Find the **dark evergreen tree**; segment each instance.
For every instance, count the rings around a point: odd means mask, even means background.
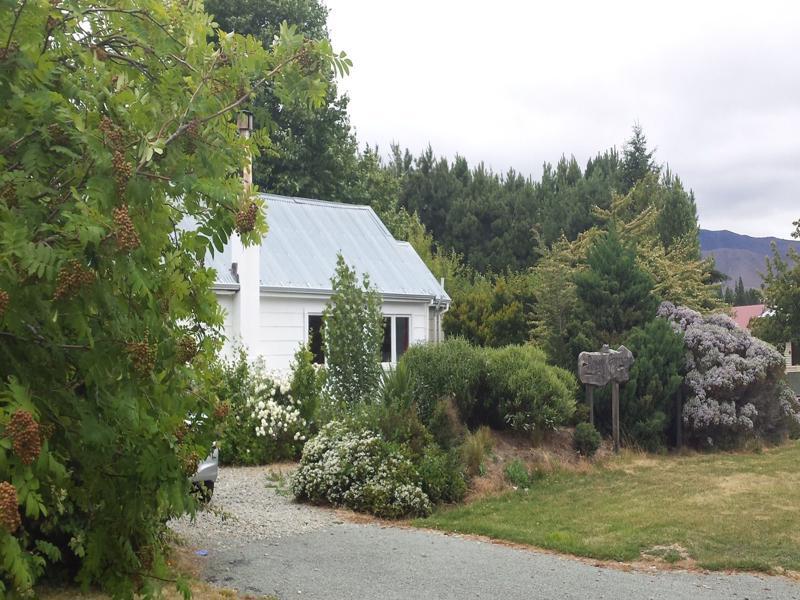
[[[620,423],[623,439],[647,451],[657,451],[674,442],[676,419],[675,397],[683,379],[685,352],[682,334],[676,333],[665,319],[655,318],[642,327],[635,328],[624,338],[624,343],[633,353],[635,360],[631,368],[629,381],[620,387]],[[610,391],[604,388],[597,396],[596,411],[597,421],[601,430],[611,432],[611,420]]]
[[[597,238],[588,253],[586,269],[577,273],[574,278],[578,302],[578,314],[586,325],[583,329],[596,347],[602,344],[619,345],[630,330],[651,320],[655,314],[659,302],[653,293],[653,282],[650,276],[636,264],[636,254],[634,249],[623,245],[613,224],[606,233]]]
[[[254,161],[253,179],[261,190],[274,193],[342,201],[347,201],[358,174],[357,142],[351,131],[347,109],[348,97],[339,95],[335,85],[330,84],[326,105],[318,110],[313,111],[302,105],[284,106],[280,104],[274,94],[267,89],[260,91],[252,104],[256,127],[262,122],[271,122],[270,138],[272,143]],[[213,15],[223,31],[233,31],[258,38],[266,47],[270,46],[283,20],[295,26],[310,39],[327,39],[327,8],[318,0],[206,0],[205,5],[206,11]]]
[[[660,209],[658,221],[658,227],[662,242],[665,248],[669,248],[675,241],[688,236],[692,239],[698,239],[699,230],[698,226],[696,202],[692,191],[686,192],[679,177],[673,175],[667,166],[661,180],[657,202]],[[699,258],[699,243],[696,251]]]
[[[627,193],[636,183],[642,179],[649,173],[658,173],[659,168],[655,164],[653,160],[654,151],[649,151],[647,145],[647,139],[640,124],[637,122],[633,128],[633,135],[626,143],[623,152],[622,171],[621,178],[622,192]]]

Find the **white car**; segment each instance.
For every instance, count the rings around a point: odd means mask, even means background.
[[[204,500],[210,500],[218,476],[219,460],[219,451],[215,443],[212,448],[212,451],[208,457],[198,465],[198,470],[191,479],[195,488],[199,490]]]

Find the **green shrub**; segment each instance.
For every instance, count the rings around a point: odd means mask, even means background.
[[[600,433],[596,430],[594,426],[589,423],[581,423],[576,426],[573,438],[573,448],[580,454],[589,457],[593,456],[599,448],[602,440]]]
[[[303,361],[302,350],[298,353],[301,361],[295,371],[295,377],[290,377],[288,373],[268,373],[260,363],[249,363],[243,350],[232,361],[221,360],[216,367],[217,377],[217,394],[227,404],[228,412],[223,422],[218,440],[221,464],[255,465],[296,458],[310,433],[319,397],[315,390],[320,386],[312,381]],[[303,396],[297,398],[293,392],[293,383]]]
[[[413,399],[411,378],[406,364],[402,361],[387,370],[383,371],[381,379],[381,395],[383,404],[388,406],[407,407],[411,406]]]
[[[550,429],[568,422],[575,410],[575,398],[577,391],[577,383],[571,372],[547,364],[544,352],[531,345],[524,345],[485,350],[487,357],[486,393],[485,403],[489,409],[496,412],[508,426],[514,429],[529,431]]]
[[[331,280],[332,294],[324,312],[323,340],[327,373],[327,390],[334,401],[341,406],[353,406],[374,401],[378,396],[381,374],[380,353],[383,336],[383,320],[380,295],[370,283],[368,276],[364,273],[360,282],[357,273],[346,264],[343,257],[339,253],[334,276]]]
[[[431,434],[422,422],[413,406],[404,406],[387,405],[379,402],[369,405],[365,405],[356,413],[351,414],[349,421],[351,427],[355,430],[369,430],[376,431],[386,441],[405,448],[410,457],[416,462],[434,441]]]
[[[420,485],[420,478],[413,464],[399,447],[384,440],[379,434],[368,431],[353,431],[351,427],[339,422],[332,422],[322,428],[318,434],[305,445],[299,467],[291,477],[290,485],[293,493],[298,500],[344,506],[357,511],[367,512],[381,517],[394,518],[406,516],[426,516],[430,511],[432,504]]]
[[[453,399],[448,397],[438,399],[436,403],[432,414],[428,424],[428,428],[437,443],[441,448],[450,449],[459,445],[462,441],[467,431],[465,426],[460,417],[458,410]]]
[[[413,399],[424,422],[429,423],[437,402],[441,397],[453,397],[463,421],[470,422],[481,387],[485,370],[485,362],[482,349],[473,346],[468,342],[460,338],[450,338],[438,344],[418,345],[411,348],[403,355],[401,361],[408,370],[411,381],[411,387]]]
[[[492,445],[491,431],[487,426],[482,426],[474,432],[468,432],[465,437],[461,449],[462,459],[466,469],[467,474],[472,477],[479,475],[481,473],[486,456],[491,451]]]
[[[520,488],[526,488],[530,487],[533,479],[526,465],[520,459],[515,459],[507,464],[504,470],[505,479],[514,486]]]
[[[315,431],[315,423],[321,403],[325,380],[325,366],[313,364],[313,355],[306,345],[302,345],[295,354],[292,367],[291,388],[291,394],[299,408],[301,417],[309,424],[311,431]]]
[[[427,448],[418,465],[418,470],[421,481],[421,487],[433,504],[460,502],[464,497],[467,489],[463,463],[459,454],[456,450],[444,451],[434,444]]]

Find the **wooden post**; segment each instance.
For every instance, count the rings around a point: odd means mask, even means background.
[[[680,386],[677,391],[676,398],[676,445],[678,449],[681,449],[683,445],[682,424],[682,386]]]
[[[586,400],[588,405],[589,411],[589,421],[592,426],[594,426],[594,413],[593,392],[593,388],[595,387],[588,383],[586,386]]]
[[[612,381],[612,420],[613,438],[614,452],[618,453],[620,449],[619,413],[619,383],[616,381]]]

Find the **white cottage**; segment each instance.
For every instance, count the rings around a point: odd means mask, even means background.
[[[300,344],[309,343],[317,361],[324,361],[320,336],[321,316],[332,292],[331,285],[338,253],[360,274],[366,273],[382,296],[385,331],[382,353],[384,363],[394,364],[410,345],[439,341],[442,337],[442,316],[449,307],[451,299],[408,242],[396,241],[371,207],[263,194],[269,230],[260,246],[244,248],[235,236],[222,253],[217,254],[209,261],[218,273],[214,289],[227,315],[225,325],[227,338],[226,353],[239,343],[254,357],[261,356],[269,368],[287,369]]]

